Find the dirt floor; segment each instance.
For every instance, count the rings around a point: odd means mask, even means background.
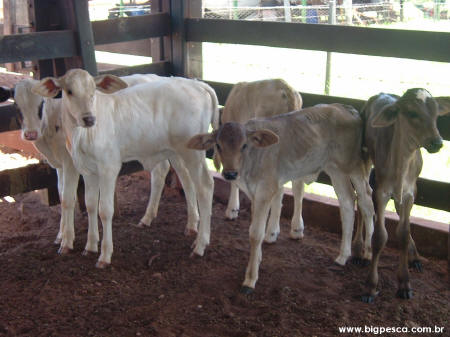
[[[166,189],[157,218],[150,228],[141,230],[132,226],[138,222],[145,209],[149,190],[149,178],[146,172],[120,177],[118,183],[120,215],[113,220],[114,252],[112,266],[104,271],[95,268],[96,256],[82,256],[87,230],[87,216],[76,211],[76,242],[74,252],[66,256],[59,256],[53,243],[59,224],[59,206],[47,207],[41,204],[38,194],[33,192],[14,196],[16,203],[0,202],[0,336],[181,336],[185,337],[304,336],[337,336],[339,326],[408,327],[445,327],[449,336],[449,285],[447,261],[426,260],[424,273],[411,272],[415,297],[408,301],[395,298],[397,254],[396,250],[386,249],[380,263],[380,283],[382,291],[375,304],[365,304],[359,301],[368,269],[352,265],[342,268],[332,262],[337,255],[340,238],[336,235],[320,231],[306,224],[305,238],[299,242],[288,239],[288,219],[282,219],[282,233],[276,244],[264,246],[260,275],[254,294],[247,296],[239,293],[248,257],[248,238],[249,212],[243,210],[238,221],[225,221],[223,217],[225,206],[215,202],[213,209],[211,244],[202,258],[190,258],[192,238],[182,235],[187,218],[184,199],[176,190]]]

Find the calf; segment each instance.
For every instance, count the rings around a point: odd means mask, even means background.
[[[241,82],[234,85],[227,99],[221,115],[221,123],[234,122],[245,123],[249,120],[256,117],[267,117],[292,111],[301,109],[302,105],[302,96],[283,80],[279,79],[271,79],[252,82]],[[298,239],[303,237],[304,224],[302,217],[302,202],[304,191],[304,184],[302,180],[296,180],[292,182],[292,188],[295,201],[294,211],[291,222],[290,238]],[[271,209],[268,230],[265,237],[265,242],[275,242],[280,231],[279,222],[281,211],[282,194],[279,194],[279,200],[273,202],[273,207]],[[239,189],[235,183],[231,183],[230,195],[227,208],[225,214],[228,219],[234,219],[238,216],[239,208]],[[220,159],[215,150],[214,162],[217,170],[220,170]]]
[[[33,88],[34,92],[46,97],[52,97],[62,90],[62,124],[67,137],[72,157],[76,168],[82,174],[86,184],[86,204],[90,222],[96,222],[98,205],[103,228],[101,251],[96,267],[103,268],[110,264],[113,250],[112,237],[113,196],[117,177],[123,162],[134,160],[140,161],[146,169],[150,170],[161,161],[170,160],[182,183],[190,210],[188,214],[197,214],[197,200],[200,213],[199,229],[194,245],[193,253],[203,256],[204,250],[209,243],[213,182],[206,165],[205,154],[194,151],[186,151],[184,143],[196,133],[208,130],[209,124],[218,125],[217,98],[214,91],[203,82],[179,78],[175,78],[169,81],[157,81],[138,85],[122,90],[128,85],[118,77],[107,75],[94,78],[82,69],[72,69],[60,78],[46,78]],[[193,231],[197,231],[197,219],[188,218],[188,227]]]
[[[362,131],[362,122],[357,111],[351,107],[338,104],[316,106],[268,118],[251,120],[244,124],[233,122],[224,123],[218,130],[208,134],[200,134],[192,138],[187,144],[189,148],[203,150],[215,146],[223,165],[223,174],[226,179],[235,181],[238,185],[249,197],[252,203],[252,217],[249,231],[251,251],[242,290],[245,294],[252,292],[258,277],[258,271],[262,256],[261,244],[263,240],[267,217],[272,203],[283,193],[283,186],[286,182],[317,174],[324,170],[330,177],[339,200],[342,225],[342,240],[339,257],[335,261],[343,266],[351,254],[351,241],[354,218],[355,187],[357,194],[358,204],[362,212],[367,232],[372,233],[374,211],[370,196],[367,176],[361,153]]]
[[[416,191],[416,181],[422,167],[422,158],[419,147],[424,147],[430,153],[438,152],[442,145],[442,140],[436,125],[438,115],[448,113],[450,106],[450,98],[433,98],[426,89],[408,89],[402,97],[390,94],[381,94],[371,97],[366,104],[362,112],[365,122],[365,142],[368,153],[368,166],[372,161],[375,171],[375,185],[373,193],[373,199],[377,216],[373,240],[373,258],[368,280],[368,294],[361,297],[364,302],[373,302],[377,293],[379,257],[386,243],[388,236],[385,227],[385,207],[390,198],[394,199],[396,209],[400,219],[396,231],[400,243],[401,255],[398,273],[398,297],[408,299],[412,297],[412,292],[409,279],[408,263],[421,270],[419,256],[410,232],[410,225],[409,218]]]
[[[59,231],[54,244],[60,244],[59,252],[63,254],[73,249],[74,233],[74,212],[76,193],[79,177],[79,173],[75,168],[70,154],[66,147],[66,138],[61,126],[61,99],[44,99],[40,96],[33,93],[31,88],[40,82],[28,78],[17,83],[13,89],[5,88],[0,88],[1,102],[13,97],[18,109],[21,122],[21,135],[24,140],[32,141],[36,148],[47,160],[50,165],[56,169],[58,178],[58,187],[61,203],[61,218]],[[145,215],[140,221],[139,226],[149,226],[152,220],[156,215],[160,198],[169,166],[169,162],[163,161],[153,168],[151,176],[151,194]],[[169,79],[152,74],[136,74],[120,78],[130,86],[148,82]],[[90,224],[88,232],[88,238],[84,253],[98,250],[98,226]],[[63,237],[63,233],[68,234]],[[195,213],[192,217],[196,217]]]

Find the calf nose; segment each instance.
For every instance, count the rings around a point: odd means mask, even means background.
[[[433,153],[437,152],[441,149],[443,145],[442,138],[435,138],[431,140],[430,140],[426,149],[429,153]]]
[[[86,127],[90,127],[94,125],[95,123],[96,118],[93,116],[85,116],[87,117],[83,117],[82,119]]]
[[[29,141],[32,141],[37,139],[38,133],[37,131],[26,131],[24,134],[24,138]]]
[[[238,174],[236,171],[226,171],[228,172],[223,172],[223,177],[227,180],[235,180],[237,178]]]

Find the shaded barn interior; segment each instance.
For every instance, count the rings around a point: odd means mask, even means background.
[[[150,232],[143,234],[126,224],[135,221],[145,204],[148,192],[135,184],[148,185],[148,178],[137,161],[123,165],[119,184],[124,210],[114,225],[119,237],[117,259],[109,276],[93,269],[92,259],[79,263],[81,256],[55,257],[56,248],[51,245],[50,225],[57,229],[57,206],[49,207],[48,227],[29,216],[5,210],[6,204],[0,205],[10,216],[7,221],[34,228],[33,235],[21,243],[20,235],[12,235],[16,227],[0,229],[8,238],[0,241],[0,264],[4,273],[1,280],[13,294],[25,289],[34,309],[48,302],[54,309],[45,324],[54,328],[37,327],[38,316],[27,320],[25,313],[15,324],[12,315],[2,316],[9,321],[0,320],[0,335],[19,335],[37,331],[41,334],[66,334],[76,328],[71,321],[56,322],[58,304],[66,311],[70,303],[44,294],[54,291],[61,297],[66,297],[73,285],[75,301],[83,297],[96,298],[95,311],[77,312],[84,325],[76,335],[98,334],[87,316],[98,317],[105,335],[120,335],[132,331],[137,335],[200,336],[195,328],[208,327],[204,336],[264,336],[264,323],[269,330],[268,336],[279,334],[335,335],[331,316],[341,310],[339,294],[351,289],[343,311],[335,318],[344,325],[358,324],[352,316],[366,315],[366,307],[355,301],[367,272],[351,265],[342,270],[331,265],[338,247],[338,236],[329,233],[341,233],[337,202],[327,198],[307,195],[303,212],[309,238],[305,244],[290,242],[285,232],[276,247],[267,246],[261,272],[272,275],[261,280],[260,291],[252,298],[238,297],[237,291],[247,254],[248,202],[240,220],[234,224],[221,220],[229,185],[215,174],[215,198],[213,222],[213,241],[203,261],[188,260],[190,240],[182,237],[182,226],[172,227],[173,223],[185,222],[184,218],[167,220],[174,211],[166,204]],[[450,33],[385,29],[299,23],[201,19],[201,0],[152,0],[150,14],[90,22],[87,0],[28,0],[30,31],[0,37],[0,64],[31,62],[35,79],[63,75],[68,69],[80,67],[94,75],[107,72],[122,76],[135,73],[152,73],[164,76],[182,76],[202,79],[202,42],[231,43],[416,59],[450,63]],[[417,324],[413,317],[425,317],[419,324],[448,325],[448,278],[445,259],[450,260],[448,226],[421,219],[413,218],[412,234],[421,253],[429,259],[424,276],[415,275],[421,295],[413,305],[403,304],[387,295],[375,309],[370,309],[371,323],[380,325],[394,315],[396,324]],[[16,169],[0,171],[0,197],[15,196],[26,206],[38,209],[40,222],[45,221],[44,208],[22,193],[48,188],[48,204],[58,205],[56,172],[43,162]],[[95,48],[109,50],[109,44],[136,42],[153,57],[153,63],[102,71],[95,59]],[[450,212],[450,184],[419,178],[416,204]],[[304,106],[340,102],[361,109],[365,101],[348,98],[302,93]],[[0,105],[0,133],[18,130],[15,107],[11,104]],[[163,200],[181,213],[185,212],[182,193],[169,185]],[[232,85],[219,82],[207,82],[216,90],[220,104],[224,104]],[[439,130],[444,140],[450,140],[450,115],[438,119]],[[388,225],[391,246],[395,247],[396,214],[389,214]],[[207,289],[195,303],[176,292],[188,288],[193,293]],[[293,199],[288,190],[284,199],[283,216],[290,217]],[[383,282],[395,284],[395,262],[380,266],[392,274]],[[21,262],[14,267],[14,252],[10,251],[16,244],[23,249]],[[133,283],[144,278],[145,284],[139,283],[139,292],[148,286],[150,290],[143,295],[133,294]],[[318,309],[321,313],[312,315],[314,323],[294,319]],[[118,317],[130,309],[123,322],[107,323],[108,317]],[[339,285],[336,291],[329,290],[325,279],[336,279]],[[15,300],[11,297],[1,294],[3,310]],[[124,197],[132,185],[138,195]],[[222,288],[212,282],[221,282],[220,277],[229,279]],[[78,238],[84,238],[85,226],[77,229]],[[322,173],[318,181],[330,184],[329,178]],[[384,254],[397,261],[394,249]],[[77,219],[86,224],[86,215],[78,213]],[[317,285],[304,272],[321,279]],[[154,306],[154,310],[138,308],[140,299],[143,306]],[[284,244],[290,256],[283,263]],[[219,260],[225,264],[221,272],[215,266]],[[185,306],[169,305],[174,298]],[[137,210],[127,199],[142,205]],[[312,263],[297,262],[311,257]],[[157,314],[166,310],[170,318]],[[132,298],[134,305],[127,304],[126,298]],[[92,286],[76,288],[84,282]],[[191,262],[195,265],[193,272],[189,272]],[[247,322],[240,314],[251,316]],[[150,318],[146,321],[144,315],[148,310]],[[125,273],[134,275],[121,280]],[[302,290],[302,276],[307,286]],[[269,314],[272,307],[277,309],[274,314]],[[104,305],[109,303],[111,309],[105,310]],[[311,291],[310,298],[302,292]],[[176,270],[181,267],[186,276]],[[328,294],[331,305],[326,305]],[[227,239],[221,243],[221,234]],[[62,275],[55,278],[58,269]]]

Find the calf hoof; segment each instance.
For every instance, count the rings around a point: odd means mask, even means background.
[[[410,289],[398,289],[397,293],[396,294],[397,297],[403,299],[411,299],[413,296],[413,291]]]
[[[105,269],[111,264],[103,261],[98,261],[96,264],[96,268],[101,269]]]
[[[361,297],[361,301],[365,303],[372,304],[370,303],[374,303],[375,299],[375,296],[371,295],[362,295]]]
[[[267,235],[266,236],[264,240],[267,243],[271,244],[276,242],[279,234],[279,232],[273,232],[275,233],[271,233]]]
[[[198,231],[195,229],[186,227],[184,231],[184,235],[188,237],[190,236],[194,236],[197,235]]]
[[[304,235],[303,231],[299,230],[293,230],[295,231],[291,231],[289,236],[290,236],[291,239],[296,240],[302,239],[304,236]]]
[[[349,257],[339,256],[335,259],[335,263],[341,266],[345,266],[348,258]]]
[[[421,261],[417,260],[412,260],[414,261],[409,262],[409,268],[411,268],[417,271],[418,272],[423,272],[423,266]]]
[[[87,256],[92,255],[98,252],[87,250],[88,249],[84,249],[82,253],[82,256]]]
[[[357,265],[362,267],[366,267],[370,265],[371,261],[367,259],[359,257],[352,257],[351,262],[353,263],[351,264]]]
[[[227,209],[225,213],[225,215],[226,219],[231,220],[233,220],[237,218],[239,214],[239,209],[235,209],[229,210]]]
[[[134,225],[133,226],[137,228],[142,229],[146,227],[150,227],[150,225],[148,224],[143,223],[145,222],[140,221],[138,224]]]
[[[60,247],[58,251],[58,254],[62,255],[66,255],[68,254],[73,250],[67,247]]]
[[[254,288],[253,288],[246,286],[242,286],[240,290],[240,293],[245,295],[249,295],[253,293],[254,292]]]

